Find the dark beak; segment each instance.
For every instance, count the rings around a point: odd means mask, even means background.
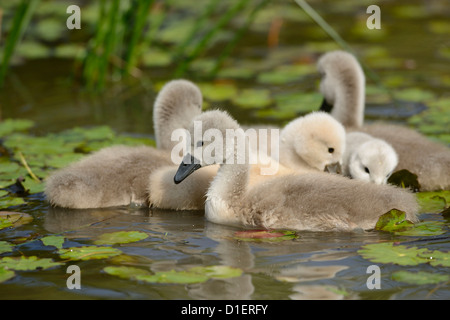
[[[187,154],[184,158],[177,171],[174,177],[174,184],[178,184],[188,177],[192,173],[202,167],[201,166],[201,165],[197,159],[193,156],[189,154]]]
[[[333,107],[334,106],[330,104],[326,101],[325,97],[322,102],[322,104],[319,110],[322,111],[329,113],[332,111]]]
[[[340,163],[338,162],[332,164],[326,165],[324,171],[330,173],[340,174],[342,173],[342,169]]]

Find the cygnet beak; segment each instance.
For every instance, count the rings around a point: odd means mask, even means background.
[[[326,164],[324,171],[330,173],[341,174],[342,172],[341,164],[338,162],[334,163],[331,164],[327,165]]]
[[[188,177],[188,176],[201,167],[200,161],[190,154],[187,154],[184,158],[177,171],[174,177],[174,184],[178,184]]]
[[[328,103],[325,98],[324,98],[322,102],[322,104],[319,110],[322,111],[329,113],[332,111],[333,107],[333,105]]]

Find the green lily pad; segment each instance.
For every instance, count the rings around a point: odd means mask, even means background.
[[[441,274],[422,271],[418,272],[413,272],[402,270],[401,271],[397,271],[392,274],[391,278],[396,281],[416,285],[437,284],[443,282],[450,281],[450,276],[448,275]]]
[[[14,132],[27,130],[33,127],[34,126],[34,122],[30,120],[26,119],[6,119],[1,122],[0,123],[0,137],[3,137]]]
[[[62,246],[65,240],[66,239],[62,236],[48,236],[41,238],[41,242],[42,241],[44,245],[49,246],[54,246],[58,249],[62,249]]]
[[[170,65],[172,61],[172,57],[171,57],[170,53],[167,52],[160,49],[155,48],[151,48],[144,53],[142,57],[142,62],[145,67],[164,67]]]
[[[29,214],[18,212],[0,211],[0,229],[8,227],[18,227],[22,225],[30,223],[33,219]],[[0,198],[0,202],[1,204],[1,200]]]
[[[390,232],[405,231],[403,230],[409,229],[414,226],[414,223],[406,219],[406,212],[395,209],[393,209],[388,212],[380,216],[376,224],[375,229],[378,230]]]
[[[428,251],[424,253],[420,254],[421,257],[426,258],[429,264],[436,267],[439,266],[446,267],[450,267],[450,252],[445,252],[437,250],[433,250],[435,251]]]
[[[136,280],[152,283],[162,283],[183,284],[188,284],[206,282],[209,278],[205,275],[199,274],[194,272],[182,271],[178,271],[172,270],[167,272],[157,272],[152,275],[140,275],[136,276]]]
[[[277,230],[250,230],[246,231],[241,231],[235,232],[233,238],[238,240],[245,241],[255,241],[272,242],[276,242],[296,239],[298,237],[297,233],[293,231]]]
[[[418,88],[407,88],[409,89],[396,90],[394,94],[397,99],[405,100],[410,101],[423,102],[435,98],[435,94],[433,92],[426,90]]]
[[[232,101],[237,105],[244,108],[260,108],[268,106],[272,103],[272,99],[270,95],[270,91],[265,89],[243,89],[237,96],[233,97]]]
[[[42,44],[38,42],[32,41],[22,41],[18,46],[14,54],[27,59],[40,59],[47,58],[50,56],[51,52],[50,48],[49,48]]]
[[[60,262],[55,262],[51,259],[47,258],[43,258],[41,259],[35,256],[26,257],[22,256],[20,257],[5,257],[0,259],[0,268],[6,268],[16,270],[26,271],[27,270],[46,269],[57,266],[64,264]]]
[[[81,247],[75,247],[64,249],[60,249],[58,252],[62,259],[77,260],[86,260],[99,259],[103,259],[111,257],[118,255],[122,253],[119,249],[110,247],[92,246],[85,246]]]
[[[450,191],[446,190],[442,191],[430,192],[420,192],[416,194],[417,199],[420,206],[420,211],[424,213],[439,213],[449,206],[447,205],[450,204]]]
[[[61,23],[60,19],[51,18],[47,18],[40,21],[36,26],[35,31],[40,39],[47,41],[55,41],[62,37],[63,33],[68,30],[65,24]]]
[[[376,244],[369,244],[362,247],[358,252],[362,257],[376,263],[391,263],[400,265],[405,266],[410,266],[417,265],[421,263],[425,263],[428,261],[420,255],[425,253],[428,249],[421,249],[414,247],[409,248],[403,245],[395,245],[392,243],[378,243]]]
[[[412,228],[405,230],[395,232],[396,235],[409,236],[420,236],[418,237],[427,236],[433,236],[440,235],[446,233],[445,227],[445,223],[441,221],[423,221],[425,222],[420,222],[415,224]]]
[[[142,240],[148,237],[148,234],[143,232],[135,231],[118,231],[120,232],[107,233],[103,234],[97,238],[99,239],[94,242],[97,245],[101,245],[110,244],[108,245],[117,244],[121,244],[135,242]]]
[[[12,250],[13,245],[6,241],[0,241],[0,254],[7,252],[11,252]],[[1,226],[0,228],[1,230]]]
[[[3,267],[0,267],[0,283],[4,282],[14,277],[15,276],[15,272],[11,270],[9,270]]]
[[[280,66],[271,71],[262,72],[258,75],[257,79],[258,83],[279,85],[299,81],[307,75],[315,74],[317,71],[314,65],[301,65],[286,65]]]
[[[274,96],[275,101],[277,105],[277,109],[282,112],[287,111],[291,111],[297,113],[307,113],[312,111],[316,111],[318,107],[322,103],[323,97],[320,93],[312,92],[314,93],[306,92],[296,92],[292,93],[281,93]]]
[[[131,279],[136,279],[137,276],[144,275],[146,276],[151,275],[150,271],[145,270],[140,268],[132,267],[121,266],[117,267],[113,266],[109,266],[104,268],[102,270],[108,274],[116,276],[121,278],[130,280]]]
[[[214,84],[206,83],[197,83],[202,93],[205,98],[213,101],[217,101],[230,100],[237,95],[237,89],[235,85],[228,83],[218,83]]]

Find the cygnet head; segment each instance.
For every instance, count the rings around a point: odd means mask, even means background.
[[[200,89],[193,83],[187,80],[179,79],[181,80],[173,80],[165,84],[158,94],[155,100],[153,112],[153,118],[157,147],[161,149],[170,149],[174,146],[171,137],[172,133],[175,129],[186,128],[190,125],[192,118],[201,113],[203,98]]]
[[[320,91],[324,97],[324,101],[320,110],[330,112],[339,121],[345,126],[362,126],[364,114],[365,78],[364,73],[357,59],[350,53],[338,50],[326,53],[318,60],[317,67],[321,76]]]
[[[280,163],[293,169],[308,166],[317,170],[324,171],[327,166],[342,162],[342,157],[345,150],[345,130],[343,126],[331,116],[324,112],[314,112],[294,120],[284,127],[280,136]]]
[[[349,172],[351,177],[355,179],[372,182],[376,184],[386,184],[387,180],[394,170],[398,163],[398,157],[396,152],[389,144],[382,140],[378,139],[372,139],[363,143],[350,155],[349,164]]]
[[[248,154],[248,146],[244,131],[240,127],[236,120],[223,111],[217,110],[213,110],[204,112],[193,119],[188,131],[191,143],[191,150],[185,155],[181,164],[174,178],[174,182],[178,184],[199,168],[213,164],[234,163],[240,163],[235,161],[238,154],[237,150],[245,153],[242,154]],[[243,149],[239,150],[240,146]]]

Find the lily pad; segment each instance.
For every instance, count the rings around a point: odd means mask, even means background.
[[[410,101],[423,102],[435,98],[435,94],[433,92],[426,90],[418,88],[407,88],[409,89],[396,90],[394,94],[397,99],[405,100]]]
[[[311,64],[301,64],[299,65],[286,65],[280,66],[271,71],[262,72],[258,75],[257,79],[258,83],[279,85],[299,81],[307,75],[315,74],[317,72],[315,66]]]
[[[9,270],[3,267],[0,267],[0,283],[4,282],[14,277],[15,276],[15,272],[11,270]]]
[[[239,231],[235,233],[233,238],[238,240],[245,241],[257,241],[272,242],[276,242],[288,240],[292,240],[298,238],[297,233],[293,231],[265,230],[249,230],[247,231]]]
[[[152,283],[163,283],[184,284],[188,284],[205,282],[209,279],[208,276],[194,272],[184,271],[178,271],[173,270],[165,272],[157,272],[152,275],[140,275],[136,276],[136,280]]]
[[[444,191],[428,192],[420,192],[416,194],[417,199],[420,206],[420,211],[424,213],[439,213],[448,207],[450,203],[450,191]]]
[[[202,93],[205,98],[213,101],[217,101],[230,100],[237,95],[237,89],[235,85],[228,83],[218,83],[214,84],[206,83],[199,83],[198,85]]]
[[[58,249],[62,249],[62,246],[65,240],[66,239],[62,236],[48,236],[41,238],[41,242],[42,241],[44,245],[49,246],[54,246]]]
[[[441,274],[422,271],[418,272],[413,272],[403,270],[397,271],[392,274],[391,278],[396,281],[400,282],[404,282],[410,284],[418,285],[435,284],[448,281],[450,280],[450,276],[448,275]]]
[[[26,119],[6,119],[1,122],[0,123],[0,137],[3,137],[14,132],[27,130],[33,127],[34,126],[34,122],[30,120]]]
[[[411,228],[409,229],[395,232],[396,235],[409,236],[421,236],[419,237],[428,236],[433,236],[440,235],[446,233],[445,228],[445,223],[441,221],[424,221],[416,224]]]
[[[422,254],[420,254],[421,257],[426,258],[429,264],[433,266],[437,266],[450,267],[450,252],[445,252],[437,250],[432,250],[434,251],[428,251]]]
[[[0,211],[0,229],[8,227],[18,227],[22,225],[30,223],[33,219],[29,214],[18,212]],[[1,200],[0,198],[0,202],[1,204]]]
[[[142,275],[147,275],[145,276],[151,275],[150,271],[145,270],[140,268],[132,267],[121,266],[117,267],[113,266],[109,266],[104,268],[103,267],[103,271],[111,275],[117,276],[124,279],[135,279],[137,276]]]
[[[0,254],[7,252],[11,252],[12,250],[13,245],[6,241],[0,241]]]
[[[244,108],[262,108],[268,106],[272,103],[272,99],[270,95],[270,91],[265,89],[243,89],[237,96],[233,97],[232,101],[237,105]]]
[[[57,266],[64,264],[60,262],[55,262],[51,259],[47,258],[43,258],[41,259],[35,256],[26,257],[22,256],[20,257],[5,257],[0,259],[0,268],[8,268],[8,269],[25,271],[27,270],[46,269]]]
[[[403,169],[395,172],[389,177],[388,182],[390,184],[396,185],[403,188],[408,188],[416,192],[420,190],[420,184],[418,181],[418,176],[415,174],[405,169]]]
[[[377,243],[375,244],[369,244],[362,247],[358,252],[362,257],[376,263],[391,263],[400,265],[405,266],[411,266],[416,265],[427,262],[426,258],[419,255],[426,253],[427,249],[420,249],[416,247],[407,247],[403,245],[395,245],[392,243]]]
[[[97,245],[101,245],[110,244],[108,245],[117,244],[121,244],[135,242],[142,240],[148,237],[148,234],[143,232],[135,231],[118,231],[120,232],[107,233],[103,234],[97,238],[99,239],[94,242]]]
[[[394,232],[403,231],[411,228],[415,225],[410,220],[406,220],[406,216],[405,212],[395,209],[393,209],[388,212],[382,215],[378,220],[374,229],[378,230],[390,232]]]
[[[111,257],[118,255],[122,253],[119,249],[110,247],[92,246],[85,246],[81,247],[75,247],[64,249],[60,249],[58,252],[62,259],[77,260],[86,260],[99,259],[103,259]]]

